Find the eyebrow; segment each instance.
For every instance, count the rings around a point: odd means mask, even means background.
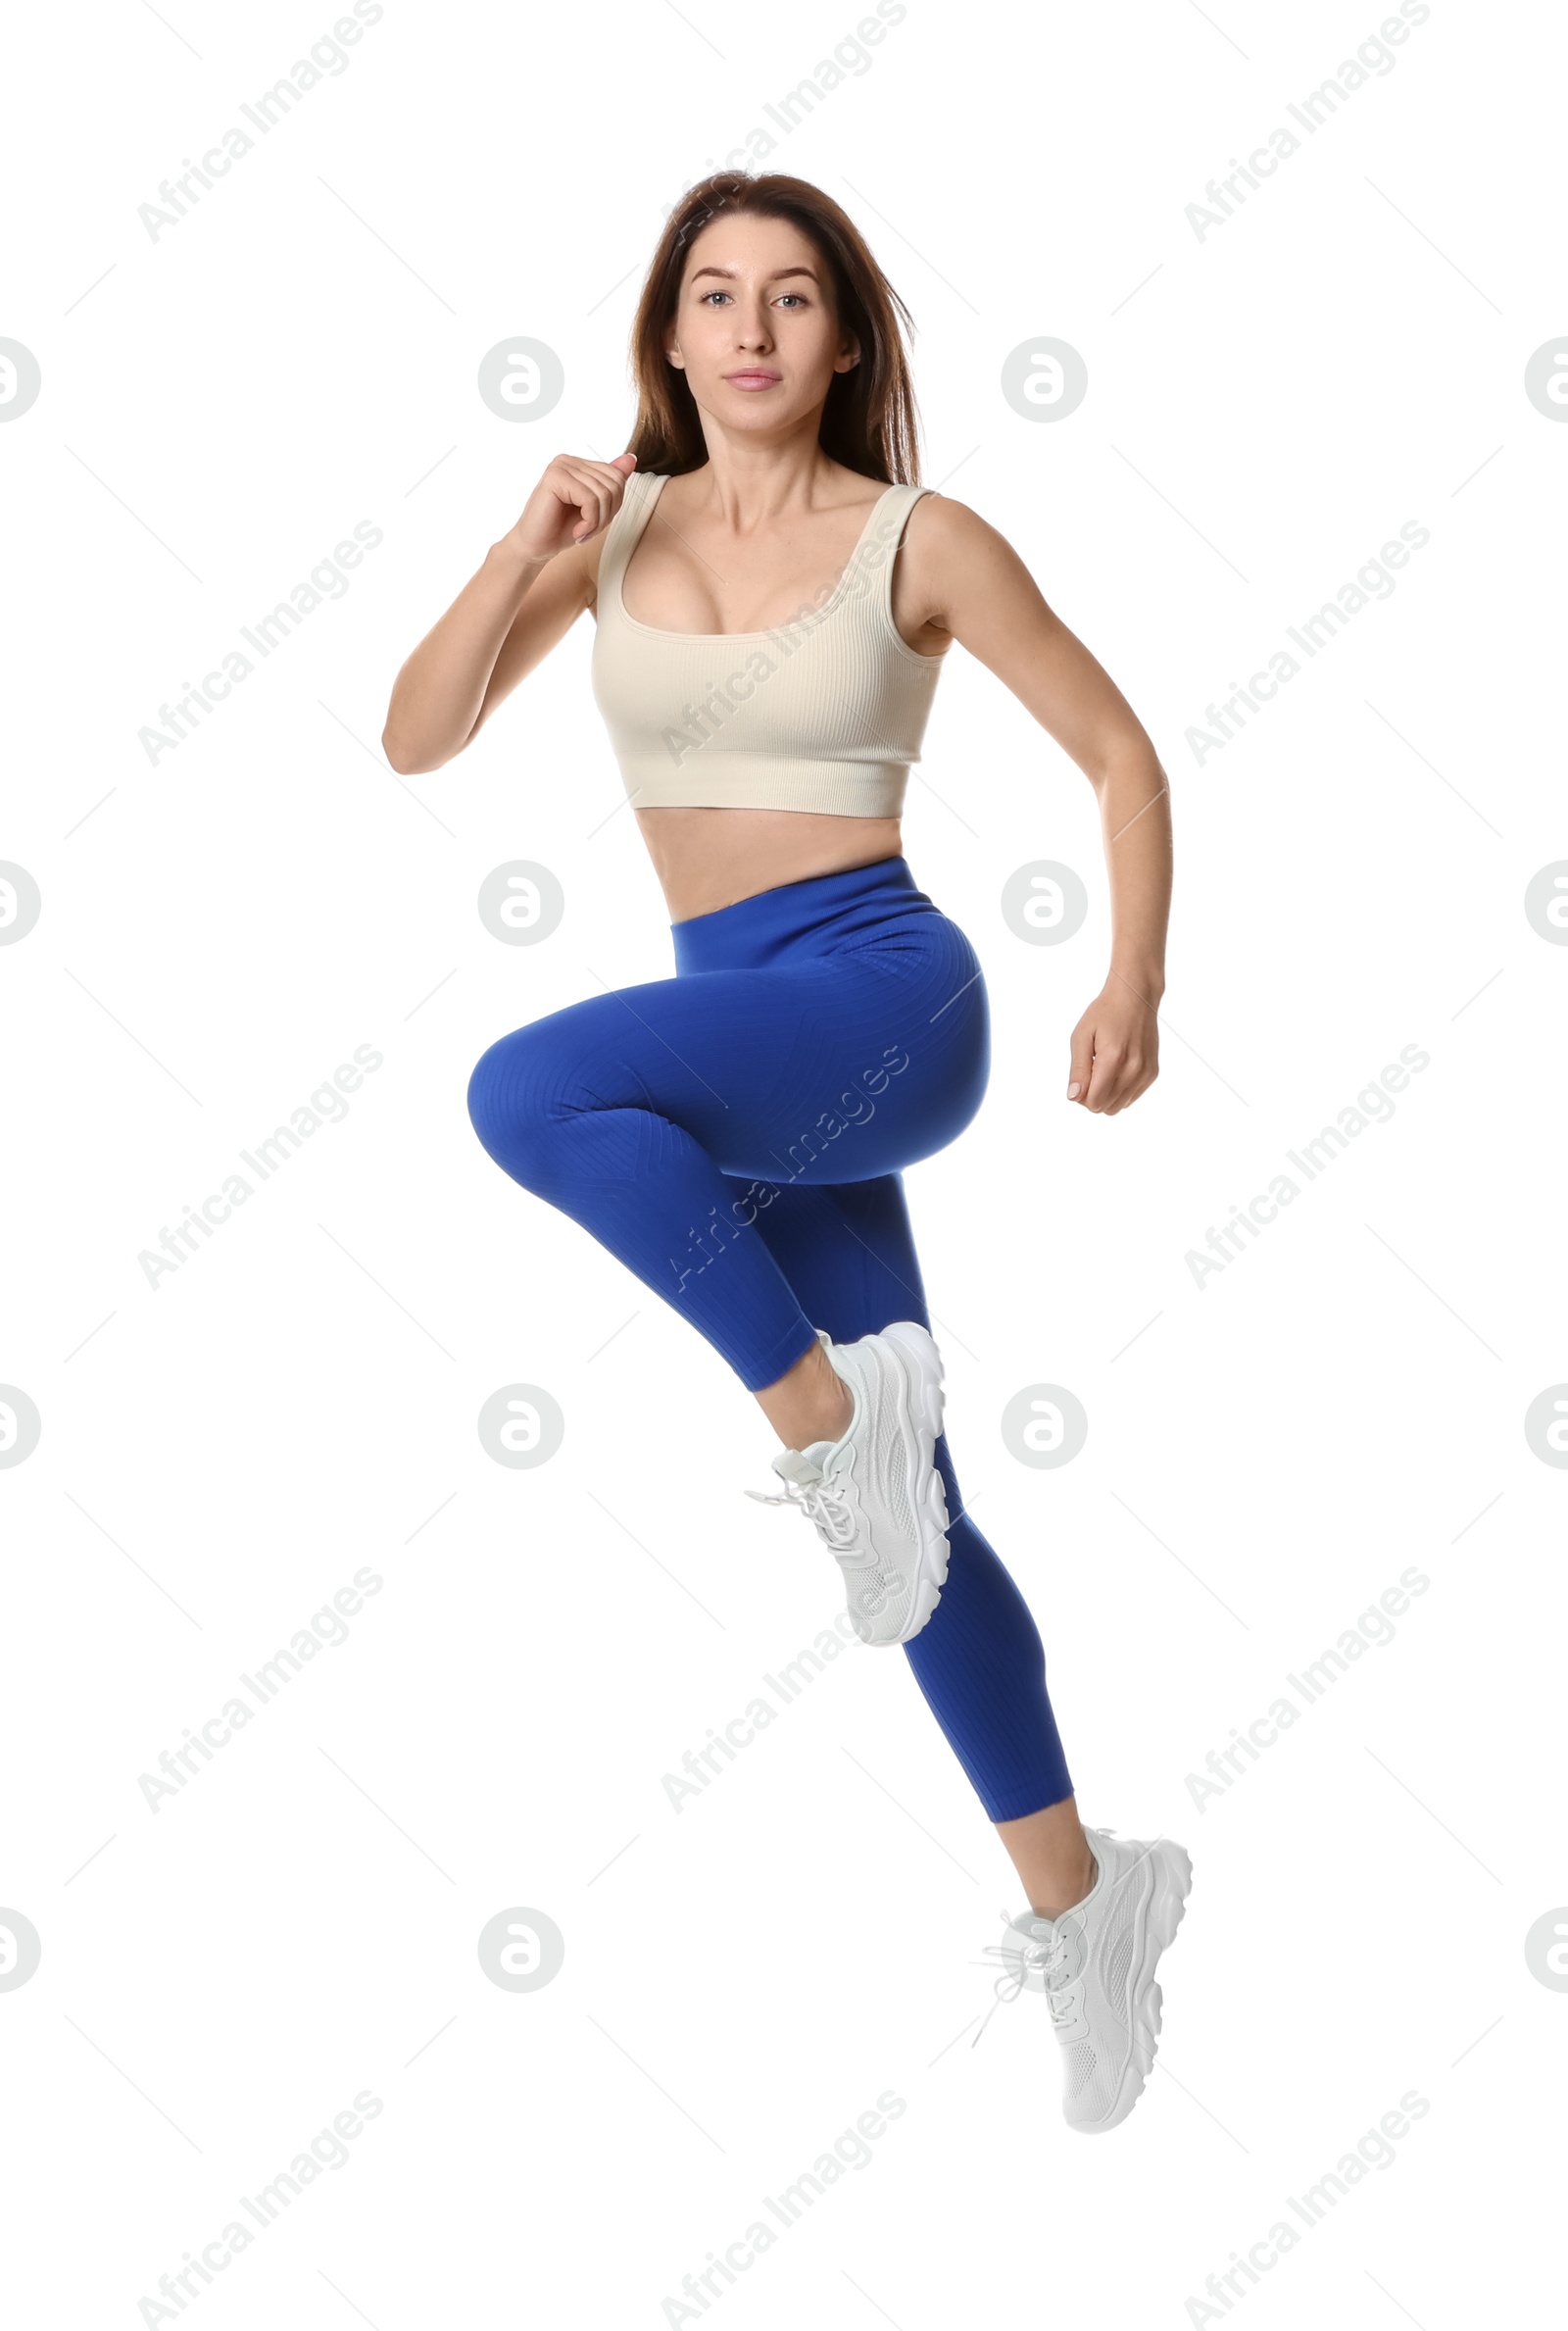
[[[772,272],[764,280],[779,281],[791,276],[804,275],[814,281],[819,280],[814,270],[805,265]],[[695,282],[706,275],[712,275],[727,279],[735,279],[738,270],[710,266],[696,272],[691,280]]]

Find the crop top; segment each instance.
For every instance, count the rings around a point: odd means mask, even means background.
[[[750,807],[870,817],[901,815],[909,766],[917,759],[944,656],[921,656],[905,643],[893,620],[891,586],[894,558],[908,513],[928,487],[891,484],[878,499],[837,584],[807,601],[794,616],[767,631],[710,634],[656,629],[629,617],[620,592],[625,568],[671,473],[633,472],[607,533],[598,573],[592,686],[630,798],[637,807]]]

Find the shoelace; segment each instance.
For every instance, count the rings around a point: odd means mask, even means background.
[[[983,1946],[983,1955],[1001,1958],[1005,1970],[993,1985],[996,1996],[970,2045],[977,2045],[998,2005],[1011,2003],[1025,1987],[1028,1972],[1044,1970],[1048,2008],[1054,2026],[1067,2019],[1062,2010],[1061,1984],[1053,1982],[1053,1976],[1065,1972],[1069,1934],[1059,1931],[1051,1943],[1021,1943],[1013,1940]],[[1000,1914],[1007,1919],[1004,1909]]]
[[[1010,1971],[995,1984],[997,1995],[970,2046],[976,2046],[998,2005],[1015,1999],[1024,1987],[1027,1970],[1044,1967],[1048,2008],[1054,2027],[1070,2020],[1063,1995],[1071,1990],[1071,1983],[1053,1985],[1052,1976],[1064,1968],[1067,1935],[1059,1931],[1052,1945],[1007,1943],[982,1946],[984,1955],[1000,1957]],[[1142,1868],[1152,1850],[1152,1844],[1113,1883],[1118,1887]],[[1117,1838],[1118,1832],[1108,1824],[1102,1824],[1100,1833],[1108,1838]],[[998,1913],[1010,1925],[1008,1914],[1004,1908]]]
[[[857,1535],[855,1518],[845,1495],[834,1483],[825,1480],[819,1483],[803,1485],[789,1483],[780,1494],[771,1495],[749,1489],[744,1493],[760,1502],[779,1504],[793,1503],[808,1513],[820,1537],[836,1555],[855,1549]]]

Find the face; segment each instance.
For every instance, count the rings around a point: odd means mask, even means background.
[[[719,214],[694,239],[688,252],[673,323],[666,337],[666,356],[685,372],[704,422],[743,433],[771,432],[819,413],[835,373],[850,371],[859,354],[854,336],[842,334],[834,310],[829,271],[813,244],[789,221]]]

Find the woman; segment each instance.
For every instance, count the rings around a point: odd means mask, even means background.
[[[1153,1081],[1170,871],[1168,789],[1149,737],[1104,670],[1052,612],[1007,542],[967,507],[913,483],[913,400],[897,318],[908,318],[847,215],[819,189],[790,175],[721,173],[691,190],[670,216],[642,295],[632,340],[641,402],[630,450],[611,462],[561,454],[547,467],[519,518],[397,674],[382,742],[395,770],[427,773],[457,755],[588,607],[596,614],[593,685],[672,918],[676,976],[587,999],[502,1037],[477,1064],[467,1097],[478,1137],[509,1175],[579,1222],[707,1337],[754,1395],[784,1445],[773,1466],[842,1566],[855,1630],[868,1645],[900,1645],[1017,1869],[1029,1907],[1003,1930],[1004,1984],[1045,1992],[1065,2058],[1064,2112],[1073,2128],[1096,2133],[1126,2117],[1152,2061],[1160,2001],[1153,1965],[1180,1919],[1191,1868],[1182,1849],[1083,1828],[1046,1689],[1042,1641],[1012,1579],[964,1513],[942,1429],[941,1382],[900,1172],[956,1137],[977,1113],[990,1070],[987,991],[970,942],[917,885],[901,850],[901,806],[946,651],[957,638],[1010,688],[1090,777],[1102,807],[1115,931],[1109,979],[1072,1033],[1067,1101],[1113,1116]]]

